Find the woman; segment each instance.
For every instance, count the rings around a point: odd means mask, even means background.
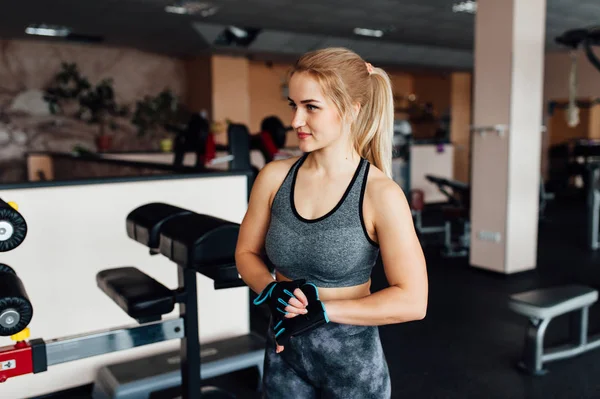
[[[289,102],[293,112],[292,125],[298,136],[303,156],[269,163],[261,171],[254,183],[247,212],[241,226],[236,254],[237,268],[242,278],[253,291],[260,294],[255,303],[268,303],[272,314],[266,349],[263,390],[267,398],[390,398],[391,390],[389,373],[376,326],[418,320],[425,318],[428,293],[426,264],[412,221],[412,216],[403,191],[391,178],[391,153],[394,111],[391,83],[385,72],[368,64],[352,51],[341,48],[330,48],[304,54],[291,69],[289,84]],[[390,286],[374,294],[370,294],[370,273],[379,254]],[[264,252],[275,268],[275,280],[262,258]]]

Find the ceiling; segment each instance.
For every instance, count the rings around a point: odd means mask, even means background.
[[[238,52],[250,54],[255,58],[274,59],[292,57],[314,48],[332,46],[348,46],[370,61],[388,65],[458,69],[471,69],[473,60],[473,44],[474,14],[452,12],[453,0],[372,0],[359,2],[351,0],[208,0],[220,9],[216,14],[207,17],[165,13],[164,8],[176,0],[0,0],[5,11],[0,19],[0,39],[32,38],[24,33],[25,27],[32,23],[69,26],[82,39],[107,45],[126,46],[176,56],[189,56],[214,52]],[[547,50],[557,49],[552,39],[566,30],[597,25],[600,20],[600,0],[547,0]],[[262,29],[249,47],[237,48],[214,46],[214,39],[230,25]],[[363,38],[352,33],[355,27],[382,29],[387,31],[381,39]]]

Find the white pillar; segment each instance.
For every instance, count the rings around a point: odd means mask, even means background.
[[[499,125],[504,127],[502,135],[491,129],[482,133],[473,132],[471,214],[471,239],[470,262],[472,266],[507,274],[536,268],[538,225],[538,207],[540,172],[541,138],[546,5],[546,0],[478,0],[475,30],[475,55],[473,129]]]

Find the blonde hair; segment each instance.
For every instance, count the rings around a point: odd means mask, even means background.
[[[354,147],[360,156],[365,158],[391,178],[392,144],[393,137],[394,109],[392,86],[388,75],[383,69],[374,67],[366,63],[357,53],[345,48],[328,48],[310,52],[302,56],[291,69],[289,78],[295,73],[304,72],[308,73],[318,81],[324,94],[329,97],[336,106],[343,121],[353,120],[351,127]],[[359,103],[361,108],[355,119],[353,113],[355,103]]]

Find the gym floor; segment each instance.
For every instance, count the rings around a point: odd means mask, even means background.
[[[463,258],[449,260],[427,253],[430,282],[430,297],[427,317],[423,321],[381,327],[380,331],[392,378],[393,398],[503,398],[600,398],[600,379],[592,377],[600,374],[600,349],[573,358],[548,363],[549,374],[542,377],[531,377],[518,372],[514,366],[522,348],[526,323],[524,318],[511,312],[505,305],[510,294],[535,288],[568,283],[578,283],[600,288],[600,251],[594,253],[585,248],[585,203],[580,199],[555,201],[549,205],[545,218],[540,221],[538,264],[536,270],[512,276],[500,275],[469,267],[467,259]],[[209,381],[234,391],[242,398],[258,398],[254,391],[257,374],[254,370],[245,370],[237,373]],[[568,337],[568,318],[564,316],[554,320],[549,326],[546,336],[546,345],[558,344]],[[600,306],[596,305],[590,309],[590,333],[600,332]],[[90,386],[50,397],[54,398],[89,398]],[[373,289],[378,290],[385,286],[385,279],[381,265],[377,265],[373,279]]]

